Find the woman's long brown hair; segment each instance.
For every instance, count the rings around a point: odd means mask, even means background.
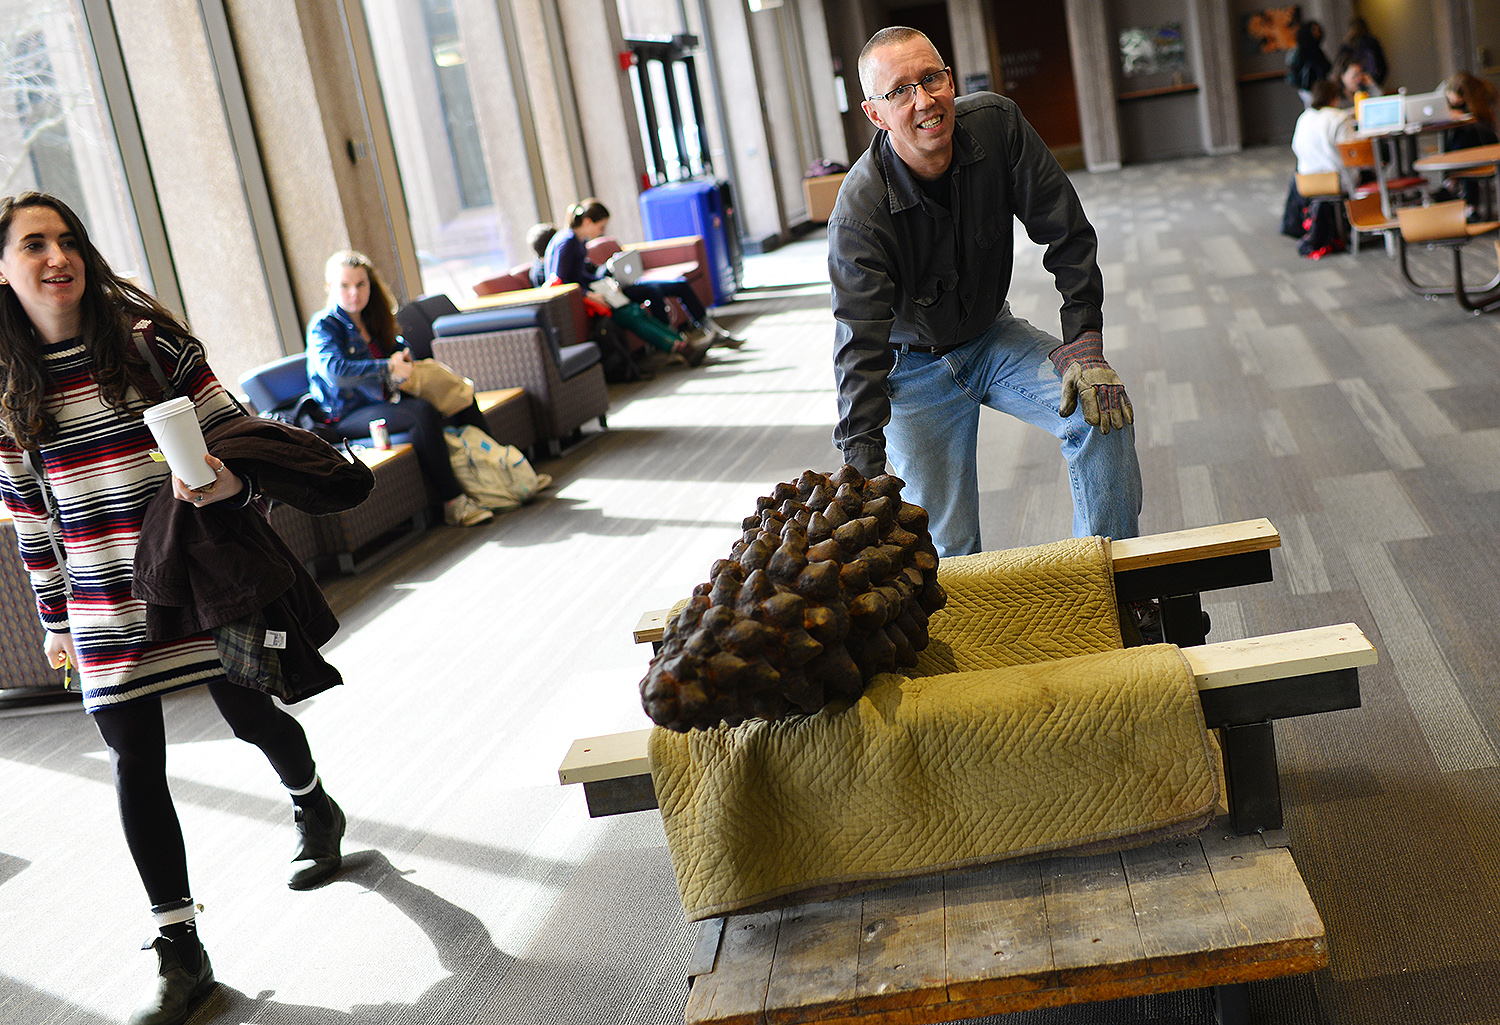
[[[336,279],[337,271],[341,266],[366,270],[371,293],[361,316],[362,324],[384,357],[388,357],[395,351],[398,334],[394,298],[380,277],[369,257],[359,251],[343,250],[332,254],[325,267],[325,278],[330,294],[330,305],[337,304]]]
[[[67,204],[51,194],[29,191],[0,200],[0,255],[12,242],[10,233],[17,210],[42,206],[56,211],[75,240],[84,268],[84,291],[80,301],[79,342],[89,354],[94,379],[105,403],[123,417],[137,417],[154,400],[143,397],[155,393],[155,383],[145,362],[131,343],[132,326],[140,319],[150,320],[159,332],[190,339],[188,328],[152,296],[116,275],[92,243],[81,220]],[[34,449],[56,438],[57,418],[46,409],[46,395],[50,382],[42,356],[42,341],[12,288],[0,286],[0,420],[6,432],[23,448]]]

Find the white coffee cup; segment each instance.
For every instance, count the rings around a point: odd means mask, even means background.
[[[214,482],[216,474],[205,460],[207,449],[192,400],[185,395],[150,407],[144,411],[143,418],[154,437],[172,472],[190,488],[203,488]]]

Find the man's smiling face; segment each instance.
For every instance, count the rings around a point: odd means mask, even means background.
[[[936,178],[946,171],[952,157],[955,108],[954,90],[949,76],[935,96],[919,86],[914,97],[904,105],[898,101],[880,98],[864,101],[862,107],[872,123],[888,132],[891,144],[897,155],[921,178]],[[869,95],[879,96],[901,85],[918,82],[945,67],[931,43],[919,36],[878,49],[870,55],[871,77]]]

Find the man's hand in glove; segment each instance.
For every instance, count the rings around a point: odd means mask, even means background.
[[[1059,414],[1064,417],[1070,416],[1081,400],[1085,421],[1105,434],[1133,423],[1133,411],[1122,382],[1102,356],[1102,333],[1089,330],[1072,342],[1060,345],[1049,354],[1062,380],[1062,398]]]

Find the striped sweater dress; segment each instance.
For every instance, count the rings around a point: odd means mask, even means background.
[[[134,557],[146,508],[170,474],[165,463],[150,458],[156,442],[140,418],[123,418],[102,401],[85,349],[74,341],[43,345],[43,356],[53,384],[46,400],[59,425],[58,436],[42,450],[47,476],[59,505],[67,567],[58,566],[47,533],[47,511],[40,485],[23,464],[21,450],[11,438],[0,433],[0,494],[14,521],[22,558],[29,572],[43,626],[50,631],[70,630],[79,657],[84,706],[87,711],[210,681],[223,673],[211,635],[155,643],[145,640],[145,603],[130,596]],[[192,397],[204,431],[242,412],[208,367],[199,344],[158,333],[155,347],[176,395]],[[63,572],[72,582],[72,598],[65,594]]]

